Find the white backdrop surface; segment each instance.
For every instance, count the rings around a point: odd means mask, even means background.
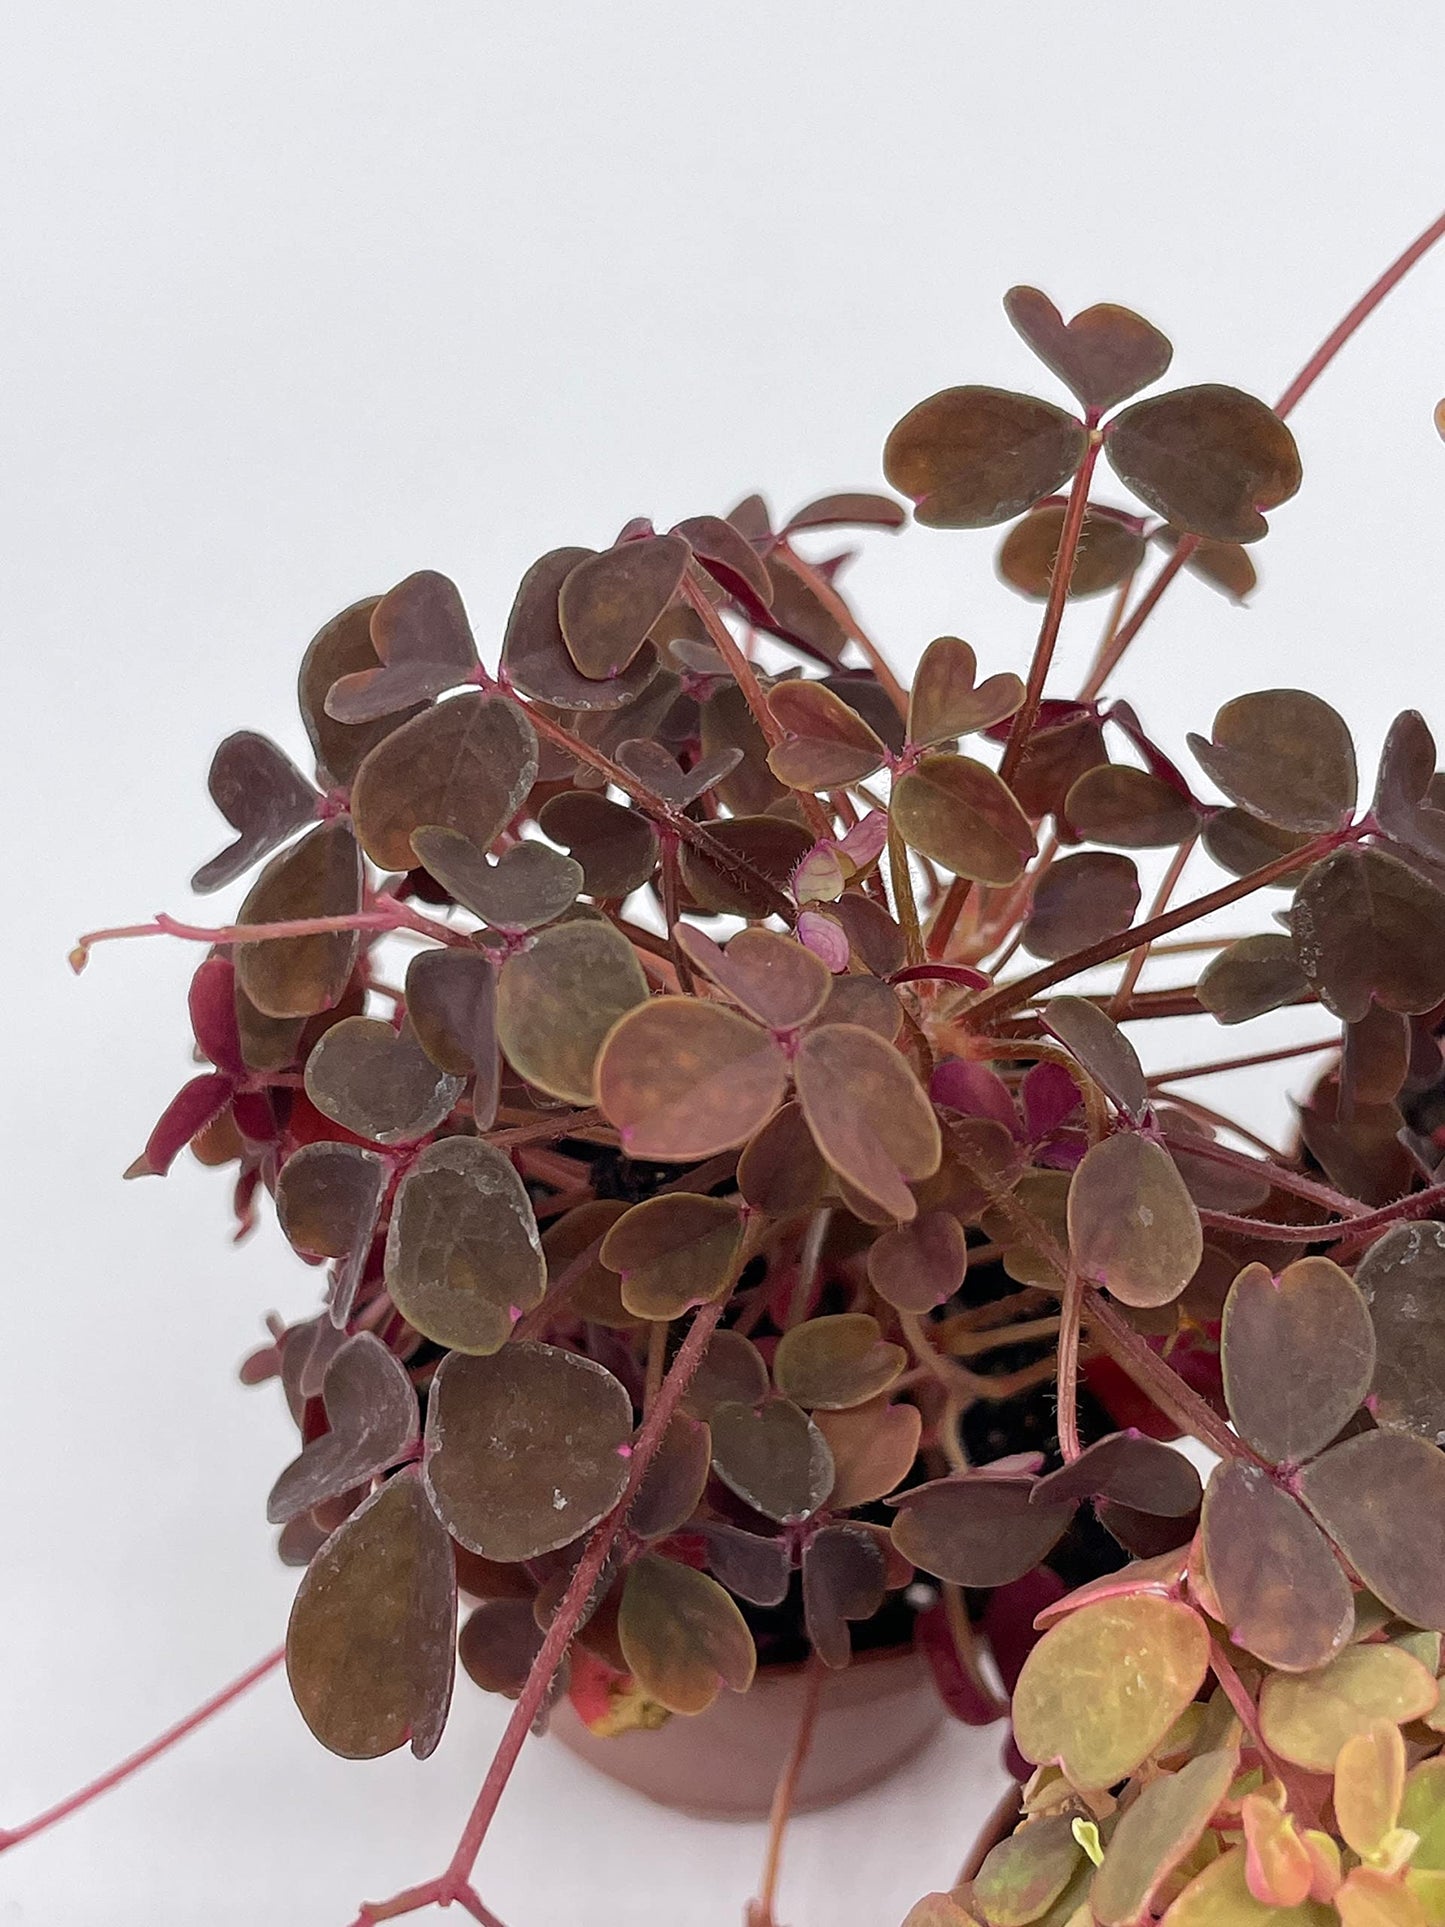
[[[1174,337],[1178,381],[1221,379],[1272,396],[1377,271],[1445,201],[1440,12],[1415,0],[1218,0],[1206,10],[1136,0],[728,5],[246,0],[231,6],[14,0],[0,14],[0,516],[7,1017],[3,1177],[7,1247],[0,1403],[10,1515],[0,1575],[0,1821],[15,1822],[150,1735],[278,1640],[294,1579],[273,1562],[262,1500],[291,1443],[277,1393],[235,1383],[267,1309],[304,1313],[317,1285],[269,1229],[230,1249],[223,1184],[184,1159],[166,1184],[118,1181],[188,1064],[182,998],[195,950],[156,942],[111,947],[77,984],[64,960],[78,930],[189,905],[185,877],[223,838],[203,793],[213,743],[246,724],[303,749],[290,697],[299,649],[329,613],[423,565],[453,573],[490,652],[520,572],[545,547],[607,541],[626,518],[717,511],[756,485],[783,509],[831,486],[875,486],[886,429],[924,394],[965,379],[1056,390],[1003,321],[1001,291],[1035,280],[1070,312],[1104,298],[1136,305]],[[1276,515],[1254,606],[1235,611],[1189,580],[1175,588],[1125,678],[1144,717],[1171,747],[1238,689],[1309,679],[1355,721],[1366,758],[1406,699],[1436,713],[1445,456],[1429,418],[1445,382],[1445,255],[1425,265],[1298,411],[1305,491]],[[464,1688],[438,1757],[347,1766],[314,1747],[275,1678],[180,1751],[71,1824],[0,1860],[0,1927],[343,1927],[359,1901],[436,1870],[448,1851],[502,1715]],[[661,1819],[541,1745],[527,1752],[480,1880],[509,1927],[708,1927],[737,1921],[762,1832]],[[796,1826],[784,1881],[790,1927],[892,1927],[918,1892],[949,1880],[991,1792],[997,1736],[954,1731],[889,1789]],[[870,541],[849,580],[866,618],[903,663],[944,629],[970,637],[987,669],[1022,663],[1032,618],[992,577],[992,538],[914,530]],[[1092,614],[1066,625],[1059,687],[1073,683],[1093,640]],[[1260,1127],[1287,1128],[1285,1092],[1258,1080]],[[1147,1042],[1156,1064],[1181,1048],[1165,1024]]]

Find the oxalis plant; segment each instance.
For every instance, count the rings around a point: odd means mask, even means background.
[[[474,1870],[520,1748],[564,1691],[599,1733],[693,1717],[769,1661],[803,1659],[808,1687],[751,1923],[768,1927],[789,1799],[832,1678],[859,1649],[916,1644],[961,1718],[1011,1718],[1012,1791],[955,1888],[920,1900],[907,1927],[1445,1923],[1445,1762],[1438,1680],[1445,1615],[1445,1066],[1445,795],[1427,722],[1401,714],[1364,802],[1347,724],[1310,692],[1269,687],[1227,702],[1181,767],[1109,683],[1161,597],[1185,569],[1237,600],[1255,586],[1249,550],[1302,479],[1288,416],[1349,335],[1436,238],[1442,219],[1377,281],[1273,407],[1227,385],[1167,389],[1169,341],[1129,309],[1097,305],[1068,323],[1041,292],[1014,288],[1005,311],[1070,402],[963,385],[920,402],[887,437],[883,474],[929,528],[1008,527],[998,568],[1043,614],[1024,679],[955,636],[931,641],[905,689],[808,543],[820,529],[897,529],[906,512],[891,495],[828,495],[777,526],[760,496],[661,532],[636,519],[606,549],[555,548],[526,571],[497,651],[479,651],[454,585],[426,571],[328,621],[304,653],[298,692],[316,777],[249,731],[221,744],[209,786],[236,839],[194,879],[210,891],[263,863],[234,925],[206,929],[165,917],[80,941],[164,933],[204,945],[189,1004],[201,1070],[167,1106],[130,1174],[163,1174],[183,1149],[231,1173],[241,1231],[268,1194],[290,1245],[326,1272],[318,1316],[273,1330],[242,1377],[281,1380],[301,1441],[267,1502],[285,1561],[304,1567],[284,1647],[140,1754],[3,1840],[12,1847],[113,1785],[281,1662],[311,1731],[347,1758],[435,1748],[456,1670],[515,1705],[451,1861],[437,1874],[356,1914],[357,1926],[452,1903],[495,1927]],[[1321,1066],[1288,1151],[1190,1096],[1191,1079],[1312,1052]],[[1323,1020],[1310,1043],[1222,1056],[1212,1027],[1307,1003]],[[1092,672],[1074,697],[1048,688],[1068,605],[1097,596],[1106,612]],[[1160,1017],[1197,1017],[1198,1055],[1151,1077],[1130,1038]],[[1258,910],[1255,934],[1179,934],[1242,904]],[[1223,879],[1182,896],[1208,859]]]

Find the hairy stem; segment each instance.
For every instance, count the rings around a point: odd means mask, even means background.
[[[1157,1355],[1114,1306],[1093,1290],[1088,1292],[1082,1313],[1094,1338],[1151,1400],[1185,1430],[1223,1457],[1256,1457],[1222,1419]]]
[[[1196,845],[1197,837],[1191,836],[1181,843],[1172,858],[1149,909],[1148,917],[1151,921],[1164,914]],[[1129,954],[1120,982],[1110,1003],[1108,1014],[1116,1020],[1129,1005],[1136,985],[1150,954],[1150,944],[1146,941]]]
[[[1004,783],[1011,782],[1025,754],[1034,726],[1058,639],[1084,521],[1090,483],[1104,441],[1097,429],[1093,429],[1083,458],[1072,483],[1051,579],[1049,594],[1029,670],[1023,703],[1015,714],[999,772]]]
[[[0,1829],[0,1853],[42,1833],[117,1786],[170,1749],[276,1669],[286,1657],[284,1644],[270,1653],[157,1738],[78,1791],[15,1829]]]

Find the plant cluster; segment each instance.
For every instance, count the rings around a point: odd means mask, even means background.
[[[243,1375],[281,1379],[300,1437],[268,1500],[284,1559],[304,1567],[285,1646],[292,1693],[316,1737],[348,1758],[437,1745],[456,1669],[517,1704],[449,1868],[359,1919],[454,1902],[493,1922],[471,1876],[520,1744],[565,1690],[599,1731],[653,1725],[748,1688],[759,1660],[808,1654],[818,1693],[861,1645],[915,1638],[961,1716],[998,1718],[1003,1675],[1022,1790],[969,1879],[913,1909],[908,1927],[1445,1921],[1445,1715],[1437,1712],[1445,1591],[1445,1205],[1437,1142],[1445,986],[1445,801],[1425,720],[1401,715],[1364,804],[1346,723],[1306,690],[1266,688],[1227,702],[1183,769],[1106,683],[1167,585],[1186,568],[1235,599],[1255,585],[1248,549],[1301,480],[1287,415],[1339,343],[1330,343],[1276,408],[1221,384],[1162,391],[1170,343],[1127,308],[1096,306],[1067,323],[1040,292],[1016,288],[1006,312],[1073,403],[966,385],[922,401],[888,436],[884,474],[930,528],[1007,527],[997,566],[1044,613],[1024,679],[941,636],[904,689],[807,542],[816,530],[900,527],[903,506],[872,492],[827,496],[776,526],[761,498],[660,531],[636,519],[605,550],[554,549],[527,571],[489,669],[452,583],[426,571],[337,615],[305,650],[298,691],[316,778],[249,731],[221,744],[209,785],[236,838],[194,881],[214,890],[264,862],[233,926],[157,923],[89,938],[165,930],[206,944],[189,1003],[201,1070],[168,1105],[132,1171],[162,1174],[183,1149],[233,1172],[241,1228],[267,1194],[294,1250],[328,1269],[320,1314],[274,1332]],[[1281,1153],[1189,1096],[1192,1077],[1301,1053],[1299,1045],[1146,1074],[1126,1030],[1169,1015],[1232,1026],[1297,1003],[1335,1019],[1294,1150]],[[1077,698],[1045,692],[1066,605],[1108,597],[1095,668]],[[1267,890],[1273,913],[1258,934],[1168,938]],[[1169,1442],[1187,1434],[1218,1455],[1207,1483]],[[1210,860],[1224,879],[1178,903],[1186,869]],[[1101,459],[1136,505],[1093,499]],[[1151,542],[1163,563],[1136,597]]]

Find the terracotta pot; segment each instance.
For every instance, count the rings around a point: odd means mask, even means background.
[[[801,1711],[804,1683],[802,1666],[766,1668],[745,1695],[724,1691],[710,1709],[698,1716],[675,1716],[659,1729],[603,1738],[590,1733],[565,1697],[553,1713],[549,1730],[571,1751],[609,1777],[666,1806],[698,1817],[758,1820],[767,1816],[777,1779],[789,1753]],[[847,1669],[826,1679],[813,1745],[801,1776],[794,1812],[809,1812],[833,1805],[877,1784],[908,1761],[936,1732],[946,1716],[926,1664],[912,1649],[858,1655]]]

